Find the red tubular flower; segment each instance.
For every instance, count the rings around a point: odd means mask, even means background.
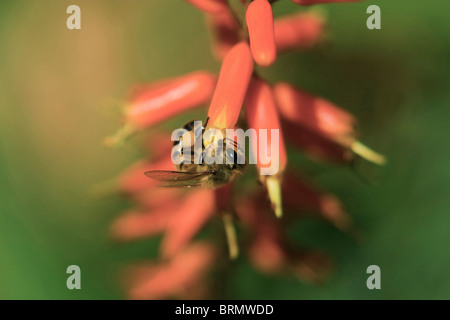
[[[303,127],[294,124],[288,121],[283,121],[282,123],[283,129],[287,142],[292,145],[305,151],[308,156],[315,160],[322,160],[340,163],[349,163],[354,159],[354,155],[350,150],[335,142],[315,132]]]
[[[246,226],[252,230],[252,240],[249,249],[249,257],[254,266],[263,272],[269,274],[294,273],[302,280],[306,282],[318,282],[328,275],[331,268],[331,262],[329,258],[323,254],[315,251],[294,249],[289,245],[283,229],[277,220],[275,220],[267,213],[267,209],[260,200],[260,196],[256,196],[252,199],[241,200],[237,208],[237,212]]]
[[[189,3],[201,10],[207,13],[211,13],[214,14],[222,12],[228,9],[227,2],[227,0],[185,0]]]
[[[352,226],[352,220],[345,211],[341,202],[334,196],[330,194],[324,194],[316,190],[292,174],[287,174],[283,183],[282,187],[285,209],[291,211],[301,212],[308,211],[314,211],[320,214],[321,217],[335,225],[338,228],[345,231],[349,231]]]
[[[303,13],[303,12],[280,18],[275,20],[274,25],[275,40],[277,51],[281,51],[299,48],[308,48],[314,46],[321,40],[324,30],[324,18],[319,14],[312,12]]]
[[[140,238],[152,236],[163,232],[171,218],[171,213],[175,208],[177,204],[176,203],[172,203],[157,209],[157,210],[148,211],[132,210],[128,211],[118,218],[112,225],[111,230],[113,237],[118,240],[125,241],[138,239]]]
[[[164,258],[172,257],[189,243],[192,238],[200,229],[212,216],[216,211],[214,190],[204,189],[192,191],[178,207],[174,213],[167,227],[161,246],[161,253]]]
[[[128,277],[128,296],[132,299],[160,299],[176,297],[185,298],[187,297],[192,298],[192,291],[196,289],[199,283],[203,282],[203,279],[208,270],[212,268],[216,253],[215,248],[209,244],[201,242],[192,245],[168,262],[158,265],[153,263],[142,266],[138,266],[130,269],[131,277]]]
[[[278,83],[274,88],[274,90],[280,112],[284,118],[298,125],[324,136],[349,149],[368,160],[381,165],[386,162],[385,157],[368,148],[356,140],[355,119],[351,114],[346,111],[341,109],[325,99],[311,95],[287,83]]]
[[[242,222],[251,232],[252,241],[248,251],[252,262],[256,264],[261,271],[268,273],[276,273],[281,271],[284,267],[288,259],[282,249],[281,251],[283,239],[281,230],[277,220],[267,212],[268,205],[263,201],[256,201],[257,198],[261,198],[262,194],[258,193],[251,198],[241,199],[236,207],[236,212]]]
[[[330,102],[305,92],[287,83],[277,83],[274,89],[280,112],[284,118],[299,125],[329,137],[336,141],[342,142],[353,139],[356,135],[355,128],[356,120],[351,114],[339,108]]]
[[[332,261],[328,256],[320,252],[316,251],[301,249],[293,250],[289,247],[285,245],[276,238],[271,237],[261,233],[254,238],[250,246],[249,253],[251,261],[255,267],[265,273],[273,275],[285,273],[294,273],[301,281],[309,283],[318,283],[323,281],[329,274],[332,268]]]
[[[275,62],[276,58],[276,51],[274,31],[273,13],[269,1],[265,0],[254,0],[249,5],[246,12],[246,20],[248,28],[251,48],[252,54],[255,61],[258,65],[265,66],[269,66]]]
[[[181,188],[166,188],[154,187],[150,187],[132,195],[132,198],[136,203],[140,207],[148,209],[156,209],[164,206],[168,203],[177,202],[183,197],[185,190]]]
[[[216,14],[206,15],[206,20],[210,30],[212,43],[213,53],[218,60],[222,60],[228,52],[235,44],[239,42],[239,37],[240,27],[230,10],[225,10],[221,12]]]
[[[120,175],[118,183],[119,189],[122,193],[129,194],[134,194],[153,186],[157,186],[157,182],[153,180],[147,178],[143,173],[147,171],[156,170],[173,170],[173,163],[170,154],[165,157],[154,163],[149,163],[146,161],[139,161],[126,170]]]
[[[217,83],[208,113],[209,121],[208,126],[221,129],[233,128],[237,122],[251,75],[253,71],[253,62],[250,50],[246,42],[240,42],[231,49],[224,58]]]
[[[274,88],[256,75],[252,78],[255,62],[262,66],[270,66],[276,59],[277,51],[311,47],[320,41],[324,31],[324,20],[320,15],[312,12],[295,14],[274,20],[270,0],[185,0],[206,13],[207,22],[212,32],[214,54],[223,61],[218,78],[207,71],[198,71],[182,76],[145,85],[135,90],[125,111],[124,128],[106,143],[117,144],[136,131],[154,126],[179,114],[209,102],[207,129],[218,129],[222,134],[236,126],[244,101],[248,127],[256,131],[256,142],[251,140],[260,180],[267,190],[258,189],[241,195],[251,185],[235,186],[243,179],[229,180],[227,184],[214,189],[210,181],[197,188],[158,188],[165,183],[195,184],[197,178],[226,179],[230,169],[232,178],[246,166],[203,162],[202,166],[180,166],[176,169],[186,172],[175,172],[171,156],[173,146],[168,135],[152,132],[152,143],[147,146],[147,160],[139,162],[128,169],[116,180],[114,186],[134,202],[135,208],[126,212],[112,224],[111,233],[116,240],[127,241],[163,233],[157,261],[133,270],[128,295],[133,299],[147,299],[178,298],[192,299],[205,297],[208,282],[203,277],[216,261],[216,247],[203,243],[192,244],[193,240],[210,219],[218,217],[223,219],[224,233],[232,260],[240,253],[234,219],[239,218],[250,237],[244,251],[256,268],[270,275],[291,273],[308,282],[317,282],[330,272],[331,260],[322,253],[295,247],[289,240],[286,228],[293,220],[300,220],[305,212],[325,220],[346,231],[351,231],[352,222],[344,210],[341,202],[333,195],[319,191],[302,181],[286,173],[287,156],[284,138],[295,146],[302,148],[310,156],[347,164],[357,155],[379,164],[385,163],[384,157],[369,149],[356,140],[355,119],[351,114],[322,98],[314,96],[286,83],[279,83]],[[291,0],[301,5],[358,0]],[[240,150],[231,150],[228,145],[224,150],[227,159],[239,157]],[[208,143],[202,135],[205,160],[214,136]],[[104,193],[112,188],[110,183],[99,186],[98,193]],[[287,219],[281,220],[283,209],[287,212]],[[190,137],[197,136],[195,132],[189,132]],[[155,170],[167,171],[146,173]]]
[[[205,71],[198,71],[176,78],[162,81],[151,85],[146,88],[149,90],[139,90],[138,94],[131,101],[125,112],[125,123],[123,127],[115,136],[110,138],[105,141],[107,145],[114,145],[120,143],[129,136],[139,130],[155,125],[180,113],[199,106],[208,102],[212,95],[216,81],[216,77],[210,73]]]
[[[282,217],[282,205],[280,183],[281,178],[287,163],[287,156],[282,131],[272,90],[267,83],[257,78],[253,78],[249,87],[245,102],[246,114],[249,126],[257,131],[258,150],[256,151],[257,143],[253,143],[253,151],[257,162],[257,166],[260,171],[264,168],[271,167],[279,168],[277,174],[268,176],[260,176],[266,185],[275,213],[278,217]],[[267,143],[263,144],[259,143],[260,130],[267,130]],[[271,158],[271,162],[267,164],[263,164],[256,152],[267,155]],[[279,130],[279,139],[277,142],[271,141],[271,130]],[[275,147],[276,156],[271,153],[274,142],[278,148]],[[273,162],[274,156],[278,163]]]
[[[301,5],[310,5],[326,3],[333,3],[348,2],[352,2],[361,1],[359,0],[291,0],[293,3]]]
[[[268,143],[262,147],[264,147],[266,152],[270,155],[271,140],[270,139],[270,130],[279,130],[279,150],[276,151],[279,153],[279,172],[282,173],[287,165],[287,158],[281,126],[273,93],[271,88],[268,83],[258,78],[253,78],[249,86],[245,102],[245,107],[247,119],[250,128],[254,128],[256,130],[268,130]],[[258,161],[257,166],[259,169],[270,166],[270,164],[262,164],[258,156]]]

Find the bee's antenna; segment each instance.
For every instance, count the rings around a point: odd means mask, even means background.
[[[204,127],[206,127],[209,121],[209,117],[208,116],[204,124]]]

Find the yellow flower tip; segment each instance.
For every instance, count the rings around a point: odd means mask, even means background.
[[[229,253],[229,257],[231,260],[235,260],[239,255],[239,247],[238,245],[236,231],[233,222],[233,218],[231,214],[227,213],[223,215],[223,219],[225,232]]]
[[[108,137],[103,140],[103,145],[108,148],[112,148],[117,147],[123,145],[125,141],[131,137],[136,131],[136,130],[131,124],[127,123],[121,128],[112,136]]]
[[[386,157],[381,154],[380,154],[369,148],[360,142],[356,141],[351,144],[351,150],[356,154],[369,161],[378,165],[385,165],[387,161]]]
[[[281,188],[280,181],[278,177],[274,176],[271,176],[265,179],[266,186],[268,193],[272,206],[272,207],[277,218],[281,218],[283,215],[282,203]]]
[[[220,114],[212,121],[211,126],[214,128],[223,129],[227,128],[227,109],[228,109],[227,105],[225,105],[220,112]]]

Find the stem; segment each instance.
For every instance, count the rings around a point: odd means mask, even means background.
[[[116,134],[110,137],[106,138],[103,142],[104,146],[109,147],[116,147],[121,145],[137,131],[135,127],[129,123],[125,123],[116,133]]]
[[[248,38],[248,31],[246,21],[246,10],[248,6],[251,1],[245,0],[228,0],[228,3],[232,13],[241,28],[241,38],[246,39]]]

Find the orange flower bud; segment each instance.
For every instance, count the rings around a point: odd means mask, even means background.
[[[222,60],[226,54],[235,44],[239,42],[239,37],[240,27],[230,10],[225,10],[217,14],[206,15],[206,20],[209,27],[211,33],[213,53],[217,59]]]
[[[233,128],[238,120],[251,75],[253,71],[253,62],[250,50],[246,42],[240,42],[233,47],[227,54],[223,60],[218,81],[211,103],[208,114],[209,120],[208,126],[221,129],[229,128]]]
[[[254,156],[257,161],[257,166],[259,170],[267,167],[278,168],[278,174],[269,176],[261,176],[266,185],[275,213],[280,218],[282,214],[282,210],[280,184],[280,178],[287,164],[287,155],[284,142],[283,135],[272,90],[268,84],[260,79],[254,78],[250,84],[246,98],[245,105],[249,127],[255,129],[257,134],[257,143],[252,143]],[[263,144],[259,143],[261,129],[267,131],[267,143]],[[268,156],[272,160],[267,164],[263,164],[257,152]],[[279,130],[279,140],[275,142],[271,140],[272,130]],[[272,151],[277,152],[277,155],[271,154]],[[278,160],[278,164],[273,162]]]
[[[227,0],[186,0],[187,2],[201,10],[208,13],[212,13],[214,14],[222,12],[228,9],[227,2]]]
[[[252,54],[255,61],[258,65],[264,66],[268,66],[275,62],[276,58],[276,51],[274,31],[273,12],[270,3],[266,0],[254,0],[249,5],[246,12],[246,20],[248,28],[251,48]]]
[[[336,141],[345,143],[354,139],[356,134],[354,127],[356,123],[355,118],[348,112],[339,108],[330,102],[322,98],[314,96],[286,83],[278,83],[274,88],[275,94],[278,102],[278,106],[282,115],[285,119],[329,137]]]
[[[186,246],[192,238],[200,229],[212,216],[214,213],[216,208],[215,203],[215,197],[214,190],[202,189],[191,192],[183,201],[173,215],[167,227],[167,230],[161,245],[161,250],[162,256],[166,258],[174,256],[177,252]]]
[[[330,3],[347,2],[352,2],[361,1],[359,0],[291,0],[293,3],[301,5],[311,5],[325,3]]]
[[[318,14],[312,12],[308,13],[299,13],[284,17],[275,20],[274,24],[275,40],[277,50],[280,51],[296,48],[306,48],[311,47],[318,43],[323,35],[324,27],[324,18]]]
[[[206,71],[197,71],[177,78],[162,81],[148,86],[146,90],[140,89],[137,94],[130,103],[125,112],[125,126],[113,137],[107,139],[106,144],[113,145],[123,142],[126,138],[141,129],[155,125],[172,117],[184,111],[192,109],[208,102],[211,98],[217,77]]]

